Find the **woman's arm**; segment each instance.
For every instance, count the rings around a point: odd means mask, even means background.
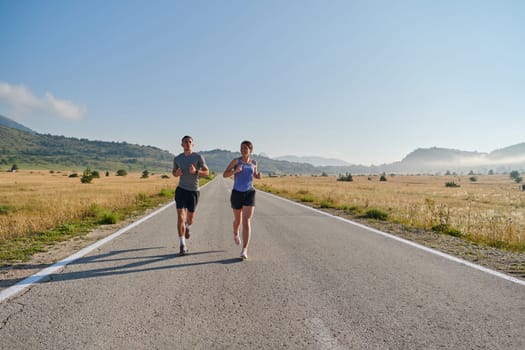
[[[254,175],[253,173],[254,178],[259,179],[261,178],[261,174],[258,170],[258,165],[256,160],[252,160],[252,162],[254,166]]]
[[[225,178],[232,177],[230,176],[234,175],[237,162],[237,159],[233,159],[224,171],[223,176]]]

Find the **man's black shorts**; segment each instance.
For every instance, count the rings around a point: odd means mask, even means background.
[[[237,190],[232,190],[231,197],[230,196],[231,205],[232,209],[236,209],[236,210],[240,209],[244,206],[255,206],[255,192],[257,192],[253,189],[254,190],[249,190],[245,192],[235,191]]]
[[[176,208],[179,209],[186,208],[190,212],[195,212],[196,207],[198,203],[200,192],[198,191],[191,191],[187,190],[177,187],[175,192],[175,196]]]

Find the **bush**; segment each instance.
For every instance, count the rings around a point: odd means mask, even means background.
[[[148,178],[149,176],[149,172],[148,170],[144,170],[142,173],[141,179],[142,178]]]
[[[70,178],[74,178],[78,177],[78,174],[77,173],[73,173],[69,175]]]
[[[387,181],[386,175],[384,174],[383,173],[380,177],[380,180],[378,181]]]
[[[441,233],[456,237],[461,237],[463,236],[462,232],[458,229],[453,228],[446,224],[440,224],[432,227],[432,230],[435,232]]]
[[[451,182],[446,182],[445,185],[445,187],[460,187],[460,185],[455,183],[454,181],[449,181]]]
[[[13,207],[6,205],[0,205],[0,215],[6,215],[8,214],[14,210]]]
[[[314,202],[314,198],[313,196],[308,194],[305,194],[303,195],[298,199],[302,202],[309,203]]]
[[[160,196],[167,197],[173,197],[174,195],[174,191],[169,189],[162,189],[159,194]]]
[[[99,224],[114,224],[118,223],[119,219],[118,214],[108,211],[103,211],[100,216]]]
[[[476,176],[472,176],[468,179],[472,182],[476,182],[478,180]]]
[[[116,175],[119,176],[127,176],[127,174],[128,174],[126,170],[122,169],[121,169],[117,171]]]
[[[515,180],[520,177],[520,175],[519,171],[515,170],[514,170],[510,172],[510,178],[514,180]]]
[[[92,171],[88,168],[86,168],[83,173],[83,175],[80,180],[81,180],[81,183],[91,183],[93,179],[93,175]]]
[[[353,177],[352,177],[351,173],[346,173],[345,175],[341,175],[341,173],[337,179],[337,181],[346,181],[350,182],[353,181]]]
[[[374,208],[370,208],[372,209],[367,210],[363,216],[365,218],[379,220],[383,221],[387,220],[388,216],[388,213],[380,209]]]

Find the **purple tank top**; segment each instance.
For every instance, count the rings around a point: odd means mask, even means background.
[[[252,163],[246,164],[239,158],[236,166],[242,163],[243,169],[241,172],[234,174],[234,185],[233,187],[236,191],[245,192],[253,189],[253,182],[254,166]]]

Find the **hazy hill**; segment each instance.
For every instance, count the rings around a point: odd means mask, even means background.
[[[301,156],[288,155],[284,156],[274,157],[273,159],[299,163],[307,163],[311,164],[315,166],[350,166],[351,164],[342,160],[333,158],[328,158],[313,156]]]
[[[15,163],[21,168],[31,169],[70,170],[81,170],[87,167],[98,171],[124,169],[130,171],[141,171],[145,169],[155,172],[171,173],[173,154],[152,146],[144,146],[122,142],[113,142],[93,141],[68,137],[39,134],[26,127],[0,115],[0,170],[7,170]],[[512,170],[525,171],[525,142],[486,153],[472,152],[442,148],[420,148],[410,153],[400,161],[388,164],[367,166],[361,165],[334,165],[316,166],[307,162],[294,162],[286,160],[272,159],[263,154],[253,156],[258,160],[262,174],[307,174],[318,175],[324,173],[335,175],[344,173],[361,174],[395,173],[410,174],[426,173],[431,174],[450,172],[465,173],[472,171],[479,173],[486,173],[490,170],[497,172],[508,172]],[[209,151],[202,151],[211,170],[221,174],[232,159],[241,156],[239,152],[216,149]],[[304,160],[308,159],[317,164],[333,161],[319,157],[300,157],[286,156],[290,159]]]

